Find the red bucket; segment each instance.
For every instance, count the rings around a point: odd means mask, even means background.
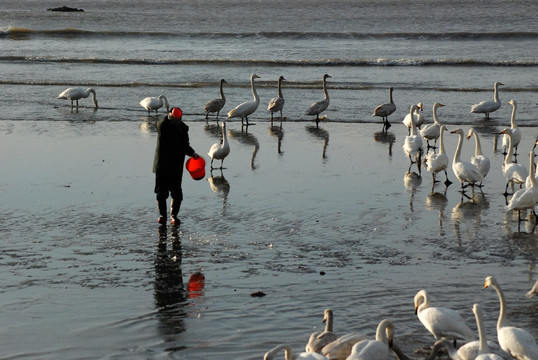
[[[194,180],[200,180],[204,178],[205,176],[205,162],[204,158],[200,156],[201,157],[195,158],[197,159],[190,157],[186,162],[185,166]]]

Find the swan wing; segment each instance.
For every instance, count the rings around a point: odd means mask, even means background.
[[[57,99],[62,99],[77,100],[79,99],[88,97],[90,92],[84,89],[77,87],[75,88],[68,88],[58,95]]]
[[[267,110],[274,112],[280,111],[283,107],[285,102],[284,99],[285,98],[274,98],[270,100]]]
[[[452,309],[441,307],[430,307],[421,311],[418,315],[419,319],[426,328],[431,333],[438,339],[440,338],[453,339],[461,339],[465,340],[475,338],[474,333],[468,326],[458,312]]]
[[[419,131],[420,135],[425,138],[429,140],[434,140],[439,138],[440,134],[440,125],[438,124],[432,123],[434,124],[429,124]]]
[[[223,108],[225,104],[225,100],[220,98],[216,98],[216,99],[211,100],[206,103],[203,108],[205,112],[214,112],[219,111]]]
[[[326,110],[329,104],[329,99],[324,99],[319,101],[312,103],[305,113],[307,115],[318,115],[325,110]]]
[[[489,113],[494,111],[500,108],[501,106],[500,102],[498,103],[492,100],[486,100],[488,101],[483,101],[477,104],[471,106],[471,113]]]
[[[395,104],[387,103],[388,104],[384,104],[377,106],[374,110],[373,116],[376,116],[385,117],[393,113],[396,109],[396,108]]]
[[[244,117],[249,115],[255,112],[259,104],[258,102],[252,101],[250,102],[245,102],[239,105],[234,108],[229,112],[228,113],[228,118],[239,117]]]

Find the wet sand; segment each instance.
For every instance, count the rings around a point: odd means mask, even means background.
[[[260,121],[243,133],[238,122],[228,124],[231,152],[222,171],[214,171],[211,180],[194,181],[184,174],[185,201],[180,212],[182,224],[176,233],[170,226],[159,234],[151,168],[156,137],[152,122],[64,121],[3,121],[0,125],[2,159],[0,177],[0,233],[3,244],[0,306],[0,354],[2,358],[48,359],[65,358],[91,358],[258,359],[273,346],[288,341],[296,352],[303,349],[311,332],[322,327],[323,309],[332,308],[335,314],[335,333],[358,331],[373,335],[381,318],[392,318],[396,327],[396,339],[407,355],[433,344],[434,340],[414,316],[413,295],[422,288],[429,290],[433,303],[459,309],[472,329],[476,329],[471,309],[474,302],[483,303],[489,339],[494,339],[498,300],[494,291],[482,288],[485,277],[494,274],[506,293],[510,321],[538,336],[538,304],[524,295],[536,280],[537,239],[533,221],[518,225],[517,214],[505,212],[504,181],[501,171],[502,151],[493,152],[493,134],[501,128],[481,127],[482,147],[493,163],[483,190],[470,199],[458,193],[459,185],[449,168],[449,178],[455,183],[447,188],[441,183],[432,190],[431,175],[410,165],[401,148],[407,129],[395,118],[388,134],[381,134],[381,124],[320,123],[318,129],[313,122],[284,122],[282,128]],[[202,155],[220,138],[219,126],[192,118],[188,120],[192,146]],[[535,135],[533,130],[524,132],[517,160],[528,166],[528,155]],[[199,271],[206,276],[202,291],[189,291],[188,278]],[[445,133],[447,153],[452,157],[458,137]],[[468,159],[474,150],[474,141],[465,141],[463,157]],[[263,297],[249,296],[258,291],[267,294]]]

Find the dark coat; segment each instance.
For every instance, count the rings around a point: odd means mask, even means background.
[[[188,126],[182,120],[176,119],[171,119],[167,116],[158,121],[157,126],[158,135],[153,166],[153,172],[157,173],[173,175],[182,175],[185,157],[185,155],[192,156],[195,152],[189,143]]]

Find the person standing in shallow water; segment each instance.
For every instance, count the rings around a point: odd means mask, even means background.
[[[157,122],[157,130],[158,134],[153,167],[153,171],[155,174],[155,192],[160,216],[158,222],[164,225],[167,221],[167,199],[170,194],[172,196],[170,214],[171,224],[175,225],[179,225],[180,221],[178,215],[183,198],[182,187],[182,179],[184,163],[186,155],[196,158],[200,157],[190,145],[188,132],[189,128],[182,120],[182,110],[174,106],[167,115]]]

